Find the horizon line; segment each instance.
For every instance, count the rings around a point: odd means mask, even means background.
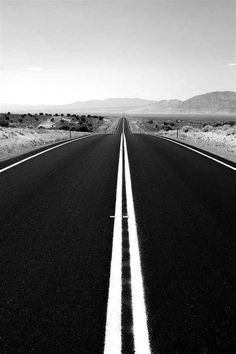
[[[176,100],[182,102],[186,101],[194,97],[204,95],[204,94],[226,92],[236,93],[236,89],[235,91],[231,90],[217,90],[213,91],[209,91],[198,94],[197,94],[186,99],[169,98],[157,99],[152,99],[137,97],[109,97],[101,99],[95,98],[90,98],[92,99],[74,101],[69,103],[38,103],[34,104],[26,103],[1,103],[0,101],[0,106],[27,106],[32,107],[43,106],[47,106],[51,107],[56,106],[60,106],[71,105],[77,103],[84,103],[92,101],[101,101],[99,102],[110,100],[126,99],[133,100],[139,100],[155,102],[167,101]]]

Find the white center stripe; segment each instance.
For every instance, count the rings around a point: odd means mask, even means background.
[[[128,226],[130,249],[130,257],[131,279],[132,306],[133,318],[133,327],[134,341],[135,353],[146,354],[151,353],[147,323],[147,319],[145,303],[143,282],[142,275],[137,231],[135,214],[133,201],[131,180],[130,171],[127,148],[126,139],[124,135],[125,177],[126,188],[127,208],[127,212],[129,216],[128,221]]]
[[[106,327],[105,340],[104,353],[109,354],[121,354],[121,295],[122,287],[121,282],[122,280],[121,275],[122,253],[122,186],[123,164],[123,133],[120,140],[120,146],[117,183],[116,198],[114,226],[113,233],[113,237],[112,256],[111,261],[110,280],[109,289],[107,310]]]
[[[116,199],[113,235],[113,240],[111,264],[109,289],[107,309],[106,327],[104,351],[105,354],[120,354],[122,350],[121,325],[122,288],[122,219],[127,217],[128,223],[129,244],[130,256],[131,288],[132,302],[133,326],[134,345],[135,353],[140,354],[147,354],[151,353],[147,323],[147,319],[145,303],[143,282],[136,224],[133,199],[129,164],[126,140],[124,133],[124,119],[123,122],[123,131],[121,135],[119,157],[117,182]],[[127,215],[122,215],[122,188],[123,166],[123,145],[124,147],[124,163],[127,209]]]

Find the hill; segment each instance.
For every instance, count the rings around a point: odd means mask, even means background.
[[[86,113],[109,114],[148,114],[171,113],[236,113],[236,92],[228,91],[218,91],[214,92],[211,92],[195,96],[184,101],[175,99],[158,101],[135,98],[110,98],[103,100],[98,100],[80,101],[69,104],[50,106],[42,106],[10,105],[1,107],[2,112],[12,111],[13,112],[29,112],[34,113],[38,112],[57,113]]]

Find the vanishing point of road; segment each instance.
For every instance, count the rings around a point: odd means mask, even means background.
[[[115,134],[101,134],[54,145],[52,149],[45,148],[0,164],[0,353],[69,353],[147,353],[228,354],[235,353],[234,271],[235,267],[234,237],[236,228],[236,168],[235,164],[206,153],[180,145],[168,140],[144,134],[132,134],[127,120],[121,118]]]

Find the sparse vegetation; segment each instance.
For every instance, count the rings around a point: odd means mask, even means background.
[[[102,122],[104,117],[102,116],[87,114],[80,115],[73,113],[60,114],[56,113],[53,115],[50,113],[46,113],[41,112],[32,114],[31,112],[20,114],[9,114],[10,112],[7,114],[0,114],[0,120],[1,124],[5,127],[18,126],[25,128],[31,125],[36,128],[56,129],[63,130],[69,130],[87,132],[91,132],[103,123]]]
[[[7,120],[3,119],[1,120],[0,121],[0,126],[3,127],[9,127],[9,122]]]

